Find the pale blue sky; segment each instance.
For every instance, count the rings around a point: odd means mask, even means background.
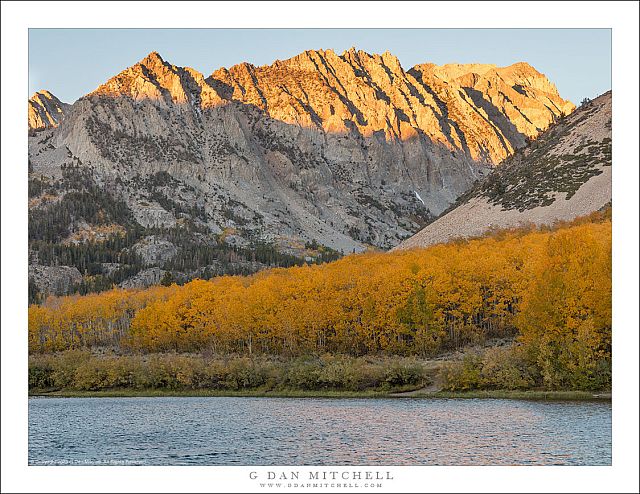
[[[398,56],[405,71],[419,63],[492,63],[502,66],[521,61],[528,62],[555,82],[562,97],[578,103],[585,97],[593,98],[611,88],[611,31],[607,29],[29,29],[29,94],[41,89],[50,90],[63,101],[71,103],[125,68],[134,64],[152,51],[158,51],[164,59],[176,65],[193,67],[207,76],[220,67],[227,67],[245,61],[258,65],[271,64],[274,60],[289,58],[307,49],[331,48],[339,53],[353,46],[371,53],[382,53],[387,50]]]

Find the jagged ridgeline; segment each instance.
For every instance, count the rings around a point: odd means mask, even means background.
[[[193,69],[171,65],[154,52],[69,106],[43,90],[29,101],[30,245],[30,300],[35,301],[47,294],[95,291],[117,284],[128,288],[233,273],[249,273],[268,267],[328,261],[352,252],[393,247],[428,224],[488,171],[575,108],[562,98],[549,80],[524,62],[501,68],[493,65],[419,65],[405,71],[393,54],[373,55],[353,49],[339,55],[330,50],[307,51],[291,59],[258,68],[246,63],[216,71],[207,78]]]
[[[600,210],[611,204],[612,197],[611,186],[612,147],[611,132],[611,91],[591,101],[587,100],[573,113],[560,119],[536,139],[507,159],[486,178],[461,196],[444,214],[413,237],[400,244],[399,248],[422,247],[454,239],[478,236],[491,229],[511,228],[529,224],[549,225],[559,221],[566,221]]]

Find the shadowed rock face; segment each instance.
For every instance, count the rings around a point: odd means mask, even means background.
[[[366,137],[380,131],[387,140],[407,140],[413,137],[422,136],[455,150],[462,150],[474,160],[496,164],[523,144],[525,138],[535,136],[563,113],[569,114],[575,106],[560,97],[554,85],[527,63],[520,63],[504,68],[482,64],[436,66],[432,64],[418,65],[405,73],[396,57],[389,53],[374,55],[352,49],[339,56],[331,50],[308,51],[288,60],[264,67],[243,64],[214,72],[208,81],[228,98],[252,104],[267,112],[271,117],[285,122],[322,129],[326,132],[348,133],[354,130]]]
[[[58,293],[62,294],[67,293],[74,284],[79,284],[82,280],[82,276],[76,267],[62,266],[50,266],[30,265],[28,271],[30,282],[33,282],[41,292],[49,294],[52,293]]]
[[[71,106],[62,102],[56,97],[48,91],[38,91],[28,100],[28,122],[29,130],[39,130],[57,127],[67,111]]]
[[[578,109],[567,117],[560,120],[530,144],[506,160],[487,177],[459,198],[454,207],[414,236],[401,243],[396,249],[420,247],[449,241],[455,238],[467,238],[481,235],[491,229],[507,228],[530,224],[550,225],[558,221],[565,221],[597,211],[611,203],[611,167],[612,163],[611,118],[611,90]]]
[[[444,210],[486,172],[573,107],[542,74],[523,62],[503,69],[488,65],[419,65],[406,72],[392,54],[373,55],[352,49],[339,56],[331,50],[307,51],[291,59],[263,67],[242,64],[217,70],[207,78],[193,69],[171,65],[154,52],[76,102],[56,129],[43,131],[30,138],[30,164],[36,173],[58,177],[63,166],[88,167],[99,183],[128,205],[137,221],[147,227],[173,225],[186,219],[215,233],[231,228],[242,238],[287,243],[312,240],[344,252],[359,251],[370,245],[386,249],[399,243]]]

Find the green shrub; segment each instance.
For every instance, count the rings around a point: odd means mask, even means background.
[[[54,386],[62,388],[69,387],[74,387],[76,371],[78,367],[91,358],[91,354],[87,351],[75,350],[71,350],[56,355],[52,357],[51,362],[53,370],[52,375]]]
[[[138,358],[132,357],[111,357],[106,369],[106,380],[109,387],[117,388],[122,387],[135,387],[135,376],[139,373],[139,369],[141,364]]]
[[[401,361],[393,361],[389,368],[385,371],[384,381],[391,386],[397,386],[414,385],[424,381],[425,377],[423,367],[416,361],[406,359]]]
[[[232,359],[228,366],[227,376],[225,382],[226,388],[234,390],[256,388],[262,386],[266,381],[268,377],[264,366],[248,358]]]
[[[452,391],[465,391],[475,389],[482,389],[483,382],[481,374],[482,366],[482,357],[478,354],[468,354],[460,361],[447,364],[443,370],[443,374],[445,381],[443,388]]]
[[[533,387],[536,383],[536,368],[528,363],[519,347],[509,347],[507,348],[494,348],[486,351],[481,362],[482,368],[481,374],[483,387],[493,389],[505,389],[509,390],[526,389]]]
[[[139,371],[135,376],[136,387],[140,389],[150,388],[153,389],[173,389],[177,388],[175,378],[171,375],[171,371],[166,361],[166,356],[162,355],[152,355],[147,357],[142,366],[140,366]]]
[[[55,383],[53,376],[53,370],[49,363],[50,362],[30,362],[28,371],[29,379],[29,389],[38,388],[46,388],[53,387]]]
[[[74,380],[73,387],[83,390],[99,390],[109,388],[108,369],[109,364],[107,361],[99,359],[90,359],[81,363],[76,370]]]
[[[283,383],[284,387],[289,387],[294,389],[315,390],[320,388],[320,380],[321,366],[318,360],[312,360],[305,358],[292,360],[286,367],[286,375]]]

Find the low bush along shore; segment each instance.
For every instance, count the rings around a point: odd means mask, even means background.
[[[66,396],[220,396],[347,397],[405,397],[555,399],[579,399],[610,398],[610,393],[585,390],[568,391],[543,389],[531,389],[531,382],[512,378],[501,381],[489,375],[481,378],[481,371],[473,374],[474,382],[468,382],[468,361],[452,362],[424,361],[409,357],[356,357],[337,355],[310,356],[287,359],[263,356],[245,357],[210,357],[199,355],[165,354],[132,355],[98,354],[77,350],[51,354],[34,354],[29,357],[29,390],[31,395]],[[462,382],[459,371],[462,367],[465,371]],[[501,373],[503,379],[509,372]]]
[[[157,390],[169,393],[176,391],[242,392],[251,390],[261,392],[284,390],[311,391],[341,391],[345,392],[386,391],[421,388],[430,382],[424,367],[417,360],[409,358],[370,358],[327,355],[286,360],[264,357],[205,357],[197,355],[163,354],[120,356],[95,355],[80,351],[69,351],[56,354],[31,355],[29,366],[29,390],[57,389],[81,391],[96,391],[117,389],[138,390]]]

